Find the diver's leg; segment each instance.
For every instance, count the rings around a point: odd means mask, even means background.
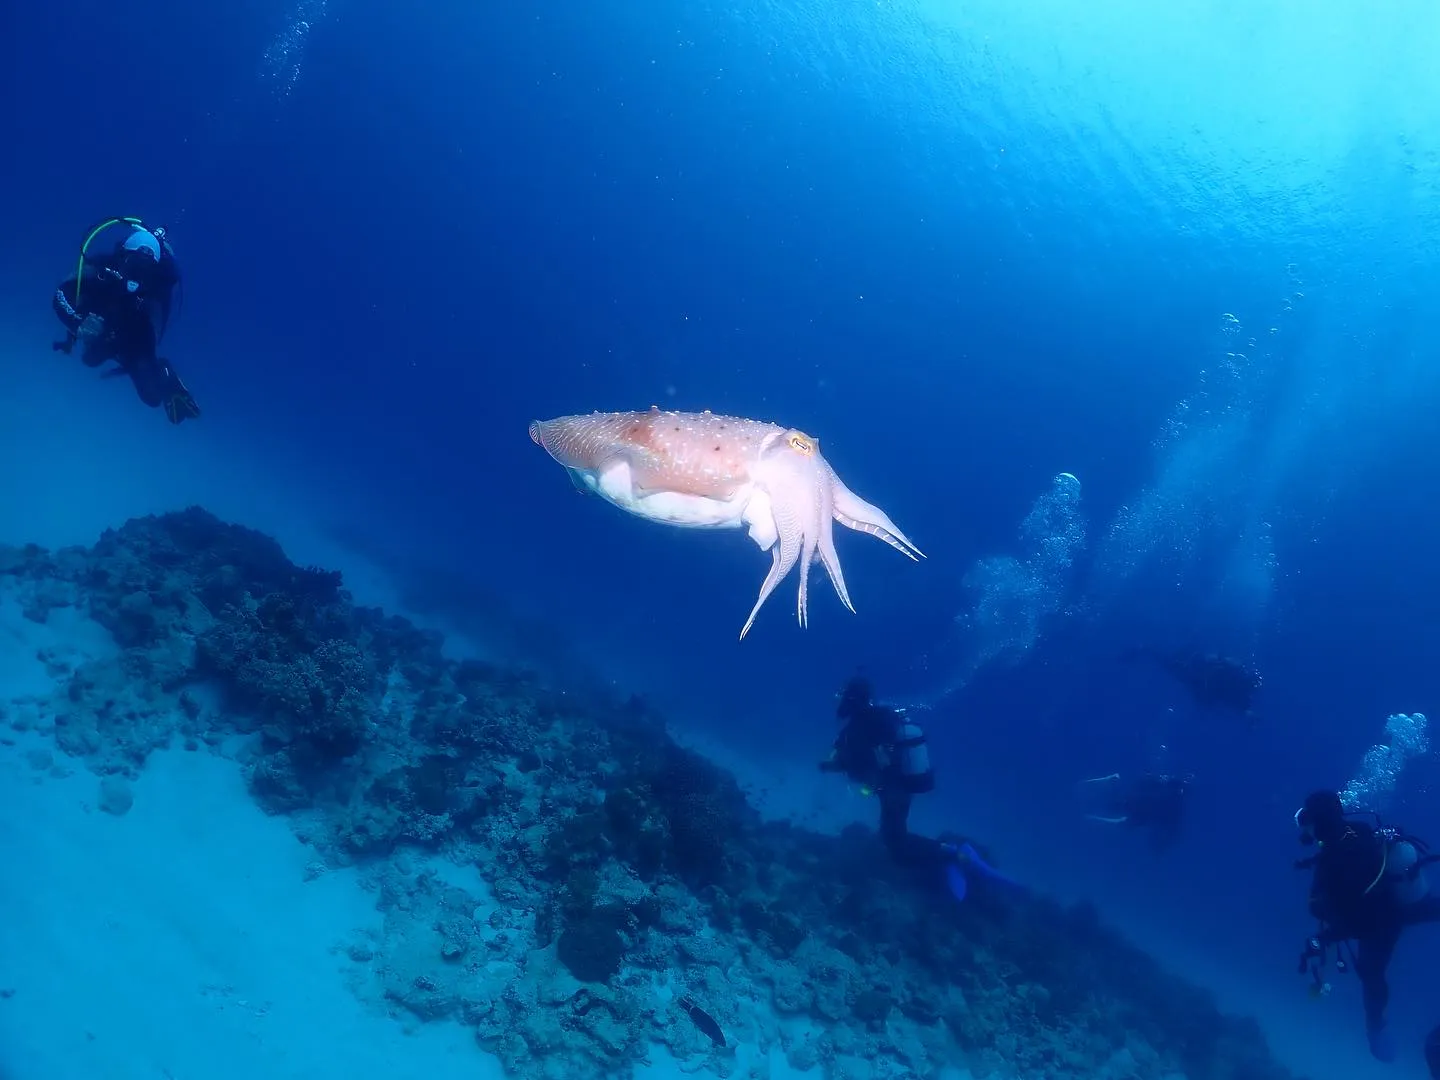
[[[130,321],[116,339],[116,359],[131,378],[139,396],[147,406],[158,407],[164,400],[169,383],[169,373],[164,363],[157,358],[154,330],[147,318]]]
[[[113,359],[118,361],[120,358],[114,337],[110,335],[103,335],[84,343],[81,354],[82,363],[86,366],[91,368],[98,367]]]
[[[881,813],[880,826],[881,839],[892,858],[899,862],[909,862],[909,847],[908,820],[912,799],[908,793],[882,791],[879,795]]]
[[[184,390],[184,386],[166,360],[156,355],[156,343],[153,328],[147,320],[135,327],[127,340],[125,352],[121,359],[122,365],[130,376],[140,398],[148,407],[159,407]]]
[[[1387,1036],[1385,1015],[1389,999],[1389,990],[1386,978],[1386,970],[1400,935],[1400,925],[1385,927],[1358,940],[1355,961],[1355,970],[1362,989],[1367,1035],[1373,1055],[1381,1060],[1387,1061],[1394,1057],[1394,1048]]]
[[[130,376],[140,398],[147,406],[158,407],[164,402],[171,381],[168,369],[154,357],[131,361],[125,368]]]
[[[915,835],[908,831],[908,816],[913,799],[910,794],[902,792],[882,792],[880,796],[881,804],[881,836],[890,857],[897,864],[917,873],[919,879],[927,888],[932,886],[938,873],[958,898],[963,898],[965,890],[964,880],[954,854],[954,849],[933,838]]]

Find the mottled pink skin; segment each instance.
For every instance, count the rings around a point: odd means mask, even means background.
[[[785,430],[771,423],[704,413],[663,412],[653,409],[645,412],[601,413],[531,422],[530,437],[565,467],[596,472],[621,456],[627,460],[637,485],[646,490],[665,490],[718,499],[730,499],[750,478],[750,469],[759,458],[765,438],[782,436]]]
[[[769,594],[798,562],[800,574],[797,614],[802,627],[807,622],[808,570],[814,560],[823,564],[841,601],[853,612],[833,540],[833,521],[877,537],[914,560],[922,555],[883,511],[850,492],[819,452],[818,442],[803,433],[766,422],[702,413],[663,412],[653,407],[648,412],[598,413],[531,422],[530,438],[605,499],[636,515],[676,525],[707,527],[749,527],[751,537],[772,555],[772,565],[740,637],[745,637]]]

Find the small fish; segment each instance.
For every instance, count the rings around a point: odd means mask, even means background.
[[[726,1044],[725,1036],[715,1019],[697,1005],[688,996],[680,1000],[680,1004],[686,1011],[698,1029],[709,1038],[715,1045],[724,1048]]]

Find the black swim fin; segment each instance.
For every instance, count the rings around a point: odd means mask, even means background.
[[[172,424],[179,424],[188,419],[198,419],[201,414],[198,404],[178,376],[173,376],[173,385],[169,394],[164,401],[164,407],[167,417]]]

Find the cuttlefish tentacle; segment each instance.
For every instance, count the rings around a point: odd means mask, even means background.
[[[923,552],[900,530],[882,510],[858,496],[843,483],[827,464],[830,477],[835,519],[850,529],[874,536],[913,560],[925,557]]]
[[[841,482],[819,451],[819,442],[802,432],[759,421],[701,413],[662,412],[653,406],[649,411],[564,417],[530,424],[530,437],[567,469],[580,488],[594,492],[620,508],[648,520],[690,528],[746,528],[757,546],[771,553],[772,564],[740,635],[745,638],[767,599],[798,562],[800,569],[796,614],[801,627],[808,624],[808,582],[811,563],[820,561],[844,607],[854,612],[834,542],[834,522],[879,538],[913,560],[924,556],[883,511],[855,495]]]

